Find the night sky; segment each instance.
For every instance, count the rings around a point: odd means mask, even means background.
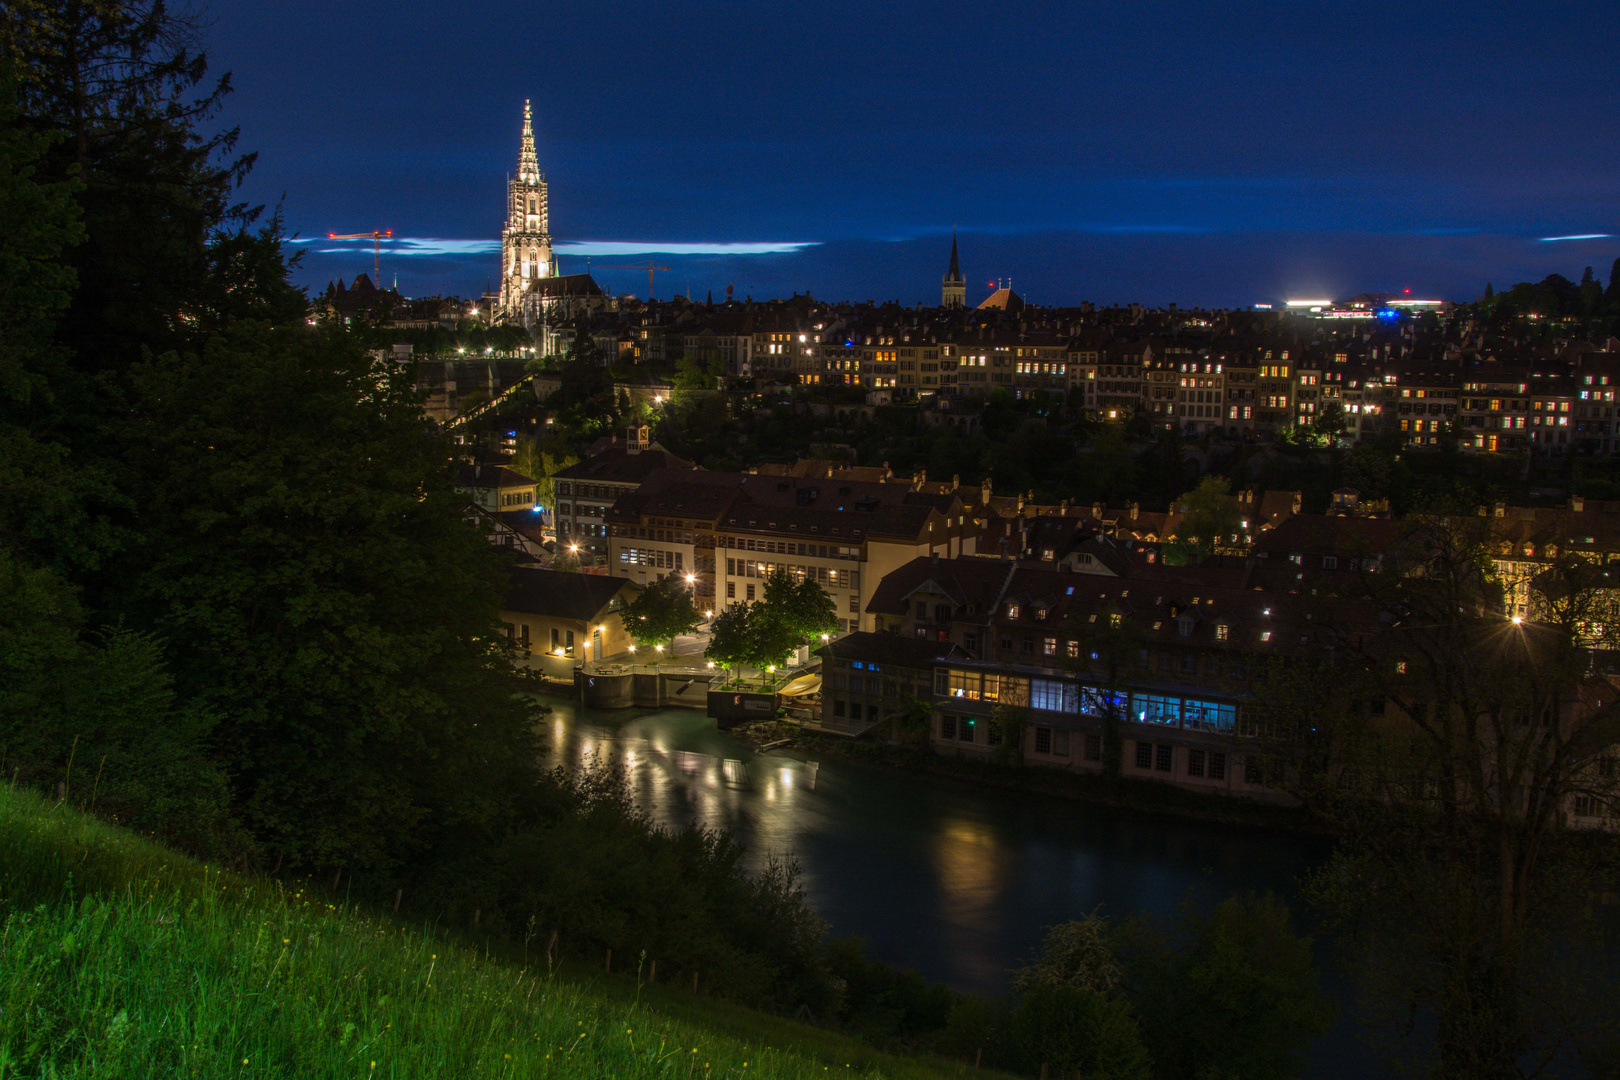
[[[809,245],[768,252],[660,254],[657,292],[773,297],[807,290],[822,298],[937,302],[953,229],[960,233],[970,303],[1003,278],[1030,301],[1227,305],[1400,289],[1457,300],[1557,271],[1576,278],[1590,264],[1606,283],[1620,238],[1545,239],[1620,232],[1620,3],[1281,4],[1119,3],[1004,4],[927,2],[772,4],[213,0],[208,41],[215,68],[232,70],[236,89],[224,118],[261,157],[245,194],[284,207],[289,230],[305,239],[388,227],[407,240],[383,251],[383,279],[409,295],[476,294],[496,279],[506,173],[515,168],[523,98],[533,99],[541,164],[550,184],[551,229],[566,271],[590,267],[607,289],[646,294],[646,272],[608,269],[678,245]],[[308,241],[299,281],[312,287],[371,268],[370,248]]]

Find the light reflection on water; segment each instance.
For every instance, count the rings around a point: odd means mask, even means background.
[[[553,709],[548,763],[579,766],[594,760],[622,765],[633,793],[655,823],[669,827],[699,826],[731,830],[747,847],[746,865],[758,870],[773,854],[797,860],[807,896],[837,934],[863,937],[871,955],[965,990],[1000,994],[1012,969],[1036,950],[1045,927],[1091,913],[1175,917],[1185,904],[1204,910],[1233,892],[1269,890],[1294,903],[1298,876],[1326,856],[1326,846],[1316,840],[1115,810],[838,760],[815,763],[790,750],[756,754],[694,709],[595,711],[558,699],[544,699]],[[1356,1075],[1370,1068],[1344,1023],[1318,1047],[1312,1075]],[[1349,992],[1331,971],[1327,986],[1342,1001]]]

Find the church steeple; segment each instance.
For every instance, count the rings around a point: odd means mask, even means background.
[[[525,100],[518,173],[508,181],[508,217],[502,235],[502,280],[499,306],[502,315],[509,319],[523,318],[526,323],[533,315],[527,296],[536,280],[555,276],[556,269],[549,232],[549,205],[547,183],[539,168],[533,132],[531,102]]]
[[[952,245],[948,272],[942,280],[942,306],[948,308],[965,306],[965,284],[960,270],[956,235],[953,233]]]
[[[525,101],[518,176],[521,183],[537,185],[540,181],[540,176],[532,128],[532,111],[530,102],[527,98]]]

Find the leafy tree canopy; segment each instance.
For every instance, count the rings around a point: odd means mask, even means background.
[[[639,645],[652,646],[667,644],[679,636],[693,632],[701,621],[690,587],[676,575],[670,575],[649,585],[624,608],[621,616],[626,629]]]

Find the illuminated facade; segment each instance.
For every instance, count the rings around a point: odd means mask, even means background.
[[[508,217],[502,232],[502,268],[499,308],[500,317],[512,319],[522,319],[525,295],[536,281],[557,276],[549,225],[548,189],[544,175],[539,171],[532,127],[531,105],[526,99],[525,103],[518,173],[508,181]]]

